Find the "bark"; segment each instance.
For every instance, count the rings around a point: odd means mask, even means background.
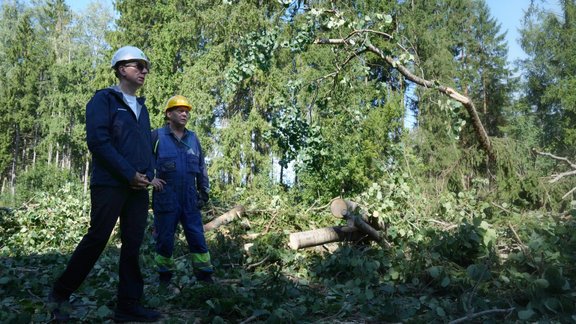
[[[301,232],[291,233],[289,236],[289,247],[294,250],[320,245],[333,242],[346,241],[357,241],[366,235],[364,235],[358,231],[351,231],[348,227],[336,226],[334,227],[330,227]]]
[[[352,201],[341,199],[334,199],[331,204],[331,211],[334,216],[346,219],[348,224],[348,227],[358,229],[363,233],[367,235],[373,240],[390,248],[390,245],[380,234],[377,230],[368,223],[368,219],[365,219],[357,213],[355,212],[358,207],[358,204]]]
[[[208,223],[204,225],[204,232],[209,231],[214,229],[218,227],[229,223],[238,218],[243,217],[245,210],[242,205],[238,205],[229,211],[218,217],[214,219]]]
[[[12,162],[10,178],[10,188],[12,197],[14,197],[15,193],[15,185],[16,173],[18,162],[18,153],[20,149],[20,135],[19,126],[15,124],[14,133],[14,143],[13,141],[14,149],[13,158]]]
[[[347,219],[348,223],[348,226],[356,226],[355,222],[361,221],[366,223],[374,230],[385,230],[386,228],[385,224],[379,224],[378,219],[374,217],[367,217],[360,212],[356,212],[359,206],[356,202],[339,198],[332,200],[330,207],[332,215],[339,218]],[[360,219],[357,221],[354,218],[355,216]]]
[[[379,243],[387,243],[380,234],[380,233],[371,226],[366,222],[359,216],[355,215],[351,215],[353,216],[350,216],[352,221],[353,221],[354,227],[358,229],[369,236],[370,238]]]
[[[386,55],[380,49],[369,43],[359,50],[358,50],[348,57],[344,63],[338,67],[338,71],[352,59],[365,52],[372,52],[381,58],[389,65],[398,71],[407,79],[423,87],[436,89],[441,93],[459,102],[464,106],[472,120],[472,124],[482,148],[493,162],[497,160],[490,140],[471,99],[451,88],[417,76],[393,58],[392,56]],[[337,45],[354,46],[355,43],[351,37],[358,34],[365,33],[373,33],[369,30],[363,30],[359,31],[353,31],[350,35],[345,38],[335,39],[316,39],[313,44],[326,45]]]

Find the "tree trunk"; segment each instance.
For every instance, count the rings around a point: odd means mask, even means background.
[[[83,191],[85,197],[88,189],[89,177],[90,159],[86,159],[85,169],[84,174],[84,182]]]
[[[243,216],[245,211],[244,207],[242,205],[238,205],[229,211],[218,217],[214,219],[208,223],[204,225],[204,231],[209,231],[223,225],[227,224],[231,222],[235,219],[239,218]]]
[[[59,165],[59,158],[60,148],[59,143],[56,143],[56,152],[55,159],[54,163],[55,161],[55,166],[58,167]]]
[[[18,162],[18,156],[20,141],[20,137],[19,126],[15,124],[14,137],[14,148],[12,164],[11,168],[10,183],[10,188],[12,197],[14,197],[15,193],[15,187],[16,169]]]
[[[330,227],[295,233],[291,233],[289,237],[289,247],[294,250],[320,245],[333,242],[346,241],[357,241],[366,235],[358,231],[354,231],[350,232],[348,227],[336,226],[334,227]]]
[[[47,164],[50,165],[52,161],[52,152],[53,148],[52,143],[49,144],[48,153]]]

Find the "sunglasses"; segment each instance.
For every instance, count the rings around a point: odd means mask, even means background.
[[[133,62],[124,64],[123,66],[128,67],[132,67],[138,69],[141,73],[144,69],[148,69],[146,70],[150,71],[150,69],[149,65],[144,62],[143,62],[137,61],[139,62]]]

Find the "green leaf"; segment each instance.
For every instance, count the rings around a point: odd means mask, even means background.
[[[437,307],[436,310],[436,314],[441,317],[445,317],[446,315],[445,310],[441,307]]]
[[[439,266],[434,266],[427,269],[427,270],[431,277],[435,279],[439,277],[443,270],[443,268]]]
[[[544,300],[544,306],[545,304],[546,308],[555,313],[558,313],[561,309],[561,305],[560,301],[556,298],[550,297],[551,298],[546,298],[545,302]]]
[[[549,287],[549,283],[548,280],[541,278],[540,278],[536,280],[535,279],[534,283],[536,287],[542,288],[544,289]]]
[[[384,16],[384,22],[387,24],[391,24],[393,20],[391,15],[387,14],[385,15]]]
[[[451,281],[449,277],[447,276],[445,277],[444,277],[441,283],[441,286],[445,288],[446,287],[450,285]]]
[[[532,309],[525,309],[527,310],[518,311],[518,318],[522,320],[527,320],[531,318],[535,313]]]
[[[111,312],[113,311],[106,306],[104,305],[97,309],[96,314],[99,318],[103,318],[111,316],[113,312]]]

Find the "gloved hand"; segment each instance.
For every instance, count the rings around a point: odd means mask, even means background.
[[[203,191],[199,191],[198,196],[198,208],[201,209],[205,206],[206,206],[209,200],[209,195],[207,192]]]

